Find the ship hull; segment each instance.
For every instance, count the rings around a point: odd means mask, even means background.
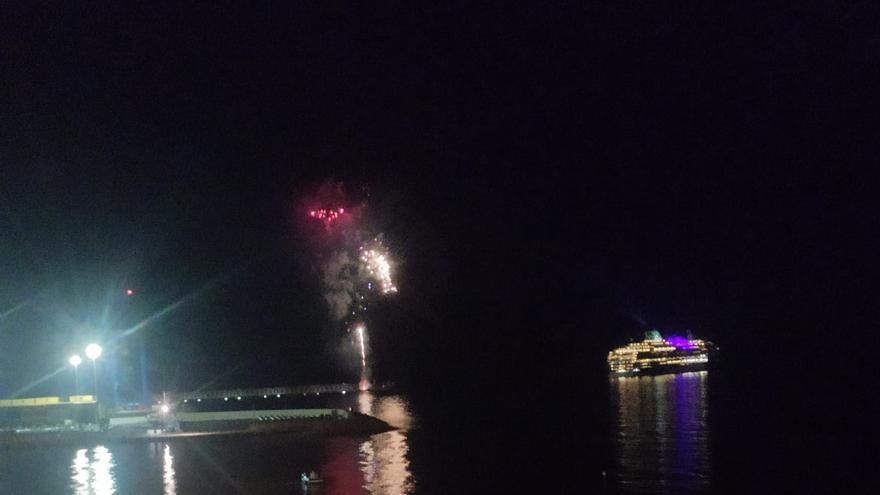
[[[693,364],[677,365],[663,365],[637,370],[639,371],[614,372],[610,372],[610,376],[653,376],[669,374],[674,374],[706,370],[708,367],[708,363],[691,363]]]

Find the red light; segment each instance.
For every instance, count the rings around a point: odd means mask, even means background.
[[[126,289],[126,292],[125,290],[127,296],[132,296],[134,293],[133,289],[129,288],[130,289]]]

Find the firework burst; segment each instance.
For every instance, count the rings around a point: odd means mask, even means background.
[[[374,239],[371,243],[360,248],[360,256],[363,268],[370,278],[374,279],[377,282],[380,292],[384,295],[397,292],[397,288],[393,282],[391,261],[388,251],[378,239]],[[369,287],[372,288],[372,283],[369,283]]]
[[[308,225],[321,225],[323,229],[309,228],[310,242],[315,248],[323,284],[323,294],[333,319],[345,327],[349,335],[351,348],[360,358],[360,390],[368,390],[371,378],[369,352],[371,339],[367,333],[368,309],[374,300],[399,291],[394,282],[396,265],[382,239],[382,234],[369,230],[367,201],[359,202],[348,198],[341,183],[328,183],[321,186],[314,197],[304,200],[304,204],[312,206],[304,210]]]
[[[330,227],[332,223],[338,220],[345,211],[345,208],[327,209],[325,208],[309,210],[309,217],[323,221],[326,227]]]

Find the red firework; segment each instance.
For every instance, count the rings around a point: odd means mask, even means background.
[[[323,208],[319,209],[314,209],[309,211],[309,217],[320,220],[324,222],[327,226],[331,225],[334,221],[338,220],[345,211],[345,209],[340,207],[335,209],[327,209]]]

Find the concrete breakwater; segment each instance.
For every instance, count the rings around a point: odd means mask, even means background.
[[[78,431],[74,430],[17,432],[13,431],[0,432],[0,445],[5,447],[47,445],[83,445],[108,442],[129,441],[159,441],[210,436],[277,434],[326,436],[369,435],[390,431],[393,427],[374,417],[344,410],[330,409],[286,409],[282,410],[265,410],[198,412],[181,413],[161,418],[161,427],[157,428],[157,419],[143,416],[143,421],[128,421],[124,425],[112,426],[106,431]]]
[[[295,433],[322,434],[374,434],[394,429],[385,422],[370,416],[339,409],[282,409],[280,410],[257,410],[179,413],[176,418],[181,431],[188,432],[221,431],[245,431],[255,433],[284,432]]]

